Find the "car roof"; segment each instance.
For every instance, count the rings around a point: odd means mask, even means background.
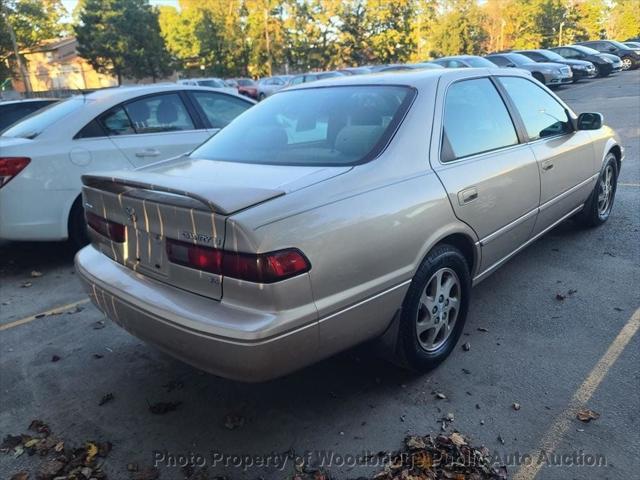
[[[221,89],[191,85],[187,85],[174,83],[166,83],[162,84],[144,85],[125,86],[101,89],[84,96],[89,100],[108,101],[121,102],[132,98],[149,94],[160,93],[167,91],[175,91],[182,90],[211,91],[222,92]]]
[[[431,88],[442,78],[446,79],[453,78],[471,78],[498,74],[502,75],[519,76],[526,78],[530,78],[527,72],[511,68],[480,68],[446,69],[415,69],[375,73],[364,75],[334,77],[288,87],[280,91],[300,90],[333,86],[358,86],[377,85],[406,86],[420,89]]]

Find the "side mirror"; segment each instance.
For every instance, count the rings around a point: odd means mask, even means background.
[[[598,113],[581,113],[578,117],[577,122],[577,126],[578,130],[597,130],[601,128],[603,124],[603,118],[602,114]]]

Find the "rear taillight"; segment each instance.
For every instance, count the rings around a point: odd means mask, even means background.
[[[0,189],[5,185],[13,178],[25,168],[30,162],[30,158],[24,157],[0,157]]]
[[[170,261],[188,267],[238,279],[259,283],[271,283],[286,279],[306,272],[310,270],[310,263],[298,249],[289,249],[260,254],[250,254],[225,251],[221,250],[168,239],[167,244],[167,253]]]
[[[86,217],[87,223],[93,230],[115,242],[122,243],[126,241],[126,229],[124,225],[111,221],[90,212],[86,212]]]

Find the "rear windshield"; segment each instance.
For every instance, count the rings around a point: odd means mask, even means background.
[[[280,92],[245,112],[191,154],[192,157],[233,162],[279,165],[296,165],[325,166],[352,165],[365,162],[375,157],[390,139],[414,96],[414,90],[408,87],[396,86],[341,86],[285,91]]]
[[[200,86],[216,88],[222,88],[226,86],[221,80],[211,79],[207,79],[209,80],[200,80],[196,83]]]
[[[64,101],[58,102],[44,108],[25,118],[2,132],[2,136],[11,137],[33,138],[40,134],[46,128],[80,108],[87,102],[83,97],[73,97]]]

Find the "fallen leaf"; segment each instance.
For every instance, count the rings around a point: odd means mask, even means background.
[[[497,439],[503,446],[505,443],[505,442],[502,436],[500,435],[498,435]]]
[[[129,463],[128,465],[127,463],[127,470],[130,472],[135,472],[139,469],[137,464],[133,463]]]
[[[179,401],[177,402],[158,402],[154,404],[149,404],[148,406],[151,413],[161,415],[159,414],[164,414],[171,411],[174,411],[183,403]]]
[[[21,471],[13,475],[10,480],[28,480],[29,476],[29,473],[25,471]]]
[[[48,480],[56,476],[64,467],[65,463],[59,460],[50,460],[42,464],[41,464],[36,475],[36,479]]]
[[[25,448],[31,448],[35,446],[41,439],[37,438],[34,438],[28,441],[23,444]]]
[[[481,327],[477,328],[478,331],[483,332],[488,332],[490,331],[486,328],[484,327]]]
[[[557,293],[555,298],[557,299],[555,300],[561,301],[565,300],[566,296],[562,294],[558,293]]]
[[[102,329],[105,327],[105,323],[103,320],[99,320],[93,324],[93,329],[99,330],[97,329]]]
[[[51,362],[56,362],[60,360],[61,358],[61,357],[57,355],[53,355],[51,359]]]
[[[27,281],[28,282],[23,282],[20,286],[20,288],[30,288],[32,285],[32,283]]]
[[[465,368],[462,368],[462,372],[466,374],[471,374],[471,371]]]
[[[87,442],[86,445],[86,451],[85,464],[91,464],[95,458],[98,453],[98,447],[95,443],[91,442]]]
[[[63,441],[59,441],[54,447],[54,451],[58,453],[62,452],[64,449],[64,443]]]
[[[614,310],[619,312],[623,311],[623,309],[619,307],[614,307]]]
[[[95,354],[94,352],[93,357],[95,359],[101,359],[105,356],[104,355],[100,354]]]
[[[14,448],[22,443],[22,436],[6,435],[0,447],[1,450],[6,451],[10,450]]]
[[[37,419],[31,422],[28,428],[33,431],[44,434],[48,436],[51,432],[49,426],[42,421]]]
[[[35,270],[32,270],[30,274],[31,277],[34,278],[42,277],[43,274],[39,271]]]
[[[595,420],[599,418],[600,414],[590,409],[583,409],[577,412],[577,418],[581,421],[586,422],[590,422],[591,420]]]
[[[464,351],[469,351],[471,347],[469,342],[467,342],[463,344],[462,347]]]
[[[114,397],[113,393],[108,393],[104,395],[99,402],[98,406],[102,406],[107,403],[113,400],[114,400],[115,397]]]
[[[426,444],[423,438],[418,436],[409,436],[405,438],[405,446],[411,450],[422,449],[426,448]]]
[[[226,429],[232,430],[243,426],[245,422],[245,418],[240,415],[234,414],[229,414],[225,416],[224,425]],[[345,434],[342,431],[341,434]]]
[[[570,289],[567,293],[568,295],[572,295],[578,292],[577,291],[576,289]]]
[[[463,436],[461,435],[457,432],[453,432],[449,437],[449,438],[456,446],[460,446],[468,444],[467,443]]]
[[[444,394],[440,392],[437,392],[435,395],[436,398],[439,399],[447,399],[447,396]]]
[[[521,406],[519,403],[515,403],[515,401],[512,405],[512,408],[516,411],[520,410]]]

